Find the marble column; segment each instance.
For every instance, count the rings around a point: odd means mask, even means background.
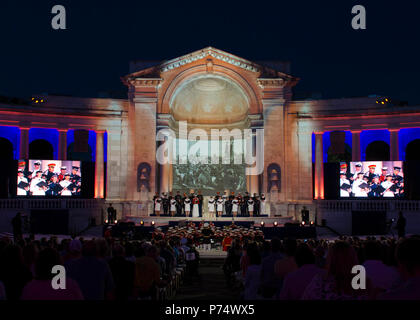
[[[360,136],[361,130],[352,130],[352,161],[361,161],[360,138]]]
[[[59,133],[58,155],[58,159],[61,160],[67,160],[67,129],[58,129]]]
[[[19,158],[22,159],[28,159],[29,157],[29,128],[25,128],[21,127],[20,130],[20,149]]]
[[[95,172],[95,188],[94,197],[97,198],[104,198],[104,131],[100,130],[96,130],[96,149]]]
[[[401,129],[389,129],[390,133],[390,159],[391,161],[400,160],[399,157],[399,130]]]
[[[324,181],[323,160],[323,132],[315,132],[315,199],[324,199]]]

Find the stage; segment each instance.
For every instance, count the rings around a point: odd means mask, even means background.
[[[143,217],[131,216],[127,216],[121,221],[126,222],[133,222],[137,226],[143,225],[146,226],[151,226],[153,221],[155,226],[161,226],[172,225],[188,221],[197,222],[210,222],[210,221],[214,223],[218,222],[224,224],[230,224],[233,222],[236,224],[249,224],[257,226],[260,226],[262,221],[266,227],[273,227],[276,222],[278,227],[283,226],[287,223],[293,223],[293,217],[266,217],[224,217],[210,218],[206,216],[204,217],[181,217],[159,216],[151,216]]]

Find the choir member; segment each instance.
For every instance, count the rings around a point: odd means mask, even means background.
[[[169,200],[166,193],[163,192],[162,195],[162,203],[163,213],[166,217],[169,213]]]
[[[61,195],[64,196],[70,196],[72,195],[73,185],[70,179],[71,177],[72,176],[68,173],[67,173],[64,180],[60,182],[60,186],[64,189],[61,191]]]
[[[254,200],[251,198],[250,197],[247,201],[249,215],[252,217],[254,212]]]
[[[30,191],[32,195],[37,196],[45,196],[45,188],[40,185],[43,180],[42,179],[42,172],[43,171],[39,170],[34,173],[36,174],[32,179],[30,185]]]
[[[175,198],[171,198],[170,201],[170,208],[171,216],[174,217],[177,210],[177,200],[176,202]]]
[[[24,172],[22,169],[18,171],[17,187],[18,187],[17,191],[17,195],[21,196],[25,196],[27,195],[29,190],[29,185],[28,180],[25,176],[24,178]]]
[[[395,195],[393,191],[392,190],[394,186],[393,179],[393,175],[389,174],[388,174],[385,181],[381,183],[381,185],[385,190],[383,193],[383,197],[394,197]]]
[[[192,217],[199,217],[199,200],[197,196],[198,195],[194,195],[194,197],[192,201],[193,207],[192,213]]]
[[[190,198],[186,197],[184,200],[184,209],[186,217],[189,217],[190,216],[191,206],[191,202]]]
[[[350,197],[351,191],[351,189],[352,191],[350,182],[346,177],[346,172],[342,171],[341,173],[340,171],[340,197]]]
[[[254,216],[259,216],[260,214],[260,202],[259,197],[255,192],[254,194],[254,198],[253,196],[254,204]]]
[[[234,217],[236,217],[238,213],[239,203],[238,197],[237,198],[236,196],[232,202],[232,213]]]
[[[199,216],[202,217],[202,209],[203,199],[203,195],[201,194],[201,190],[198,190],[198,193],[197,197],[199,201],[198,205],[199,207]]]
[[[162,201],[161,197],[157,194],[157,195],[154,202],[154,209],[156,216],[160,216],[162,208],[161,209],[162,205]]]
[[[373,164],[368,166],[369,170],[365,175],[366,178],[367,176],[367,182],[370,183],[372,182],[373,178],[375,175],[376,165]]]
[[[266,207],[266,200],[265,195],[263,192],[260,197],[260,213],[261,215],[265,215]]]
[[[353,193],[355,197],[367,197],[367,193],[369,192],[369,188],[367,183],[366,182],[363,177],[364,177],[363,172],[358,172],[357,176],[352,185],[352,193]]]
[[[208,203],[208,207],[209,217],[211,218],[215,217],[215,200],[213,196],[210,196]]]
[[[223,212],[224,202],[223,198],[220,197],[220,195],[217,199],[217,204],[216,202],[217,209],[217,213],[218,217],[221,217]]]

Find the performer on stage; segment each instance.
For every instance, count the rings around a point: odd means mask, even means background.
[[[46,195],[51,196],[57,196],[61,195],[61,192],[63,189],[60,184],[58,180],[58,176],[59,175],[55,174],[51,177],[51,180],[49,184],[48,185],[48,190],[46,191]]]
[[[179,190],[178,192],[177,190],[177,194],[175,196],[176,204],[176,208],[177,216],[181,216],[182,214],[183,209],[181,208],[183,207],[182,202],[182,197]]]
[[[216,202],[217,209],[217,213],[218,217],[221,217],[223,212],[224,202],[223,197],[222,199],[219,195]]]
[[[70,179],[73,184],[75,188],[73,195],[80,195],[81,189],[81,177],[78,173],[78,172],[80,168],[77,166],[72,166],[72,171]]]
[[[381,185],[385,190],[383,193],[383,197],[395,197],[395,196],[394,192],[396,187],[394,183],[392,182],[393,180],[393,175],[389,174],[386,177],[386,181],[382,182]]]
[[[245,192],[245,195],[242,200],[241,211],[241,215],[244,216],[248,216],[249,214],[249,209],[248,211],[249,206],[248,205],[248,201],[250,198],[249,193],[247,192]]]
[[[353,181],[357,179],[359,174],[363,174],[362,169],[362,163],[358,162],[357,164],[356,162],[355,168],[355,172],[353,172],[351,177],[350,178],[351,181]]]
[[[260,214],[260,201],[259,197],[255,192],[254,194],[254,198],[253,196],[254,204],[254,216],[259,216]]]
[[[154,211],[156,215],[156,216],[160,216],[162,208],[162,201],[161,197],[157,194],[156,193],[156,197],[154,201]]]
[[[30,185],[30,191],[33,196],[45,196],[45,192],[47,188],[41,183],[45,181],[42,178],[42,172],[43,171],[39,170],[35,173],[37,174],[32,178]]]
[[[375,176],[376,165],[373,164],[368,166],[369,170],[365,175],[366,178],[367,176],[367,182],[370,183],[372,182],[373,178],[374,174]]]
[[[357,177],[354,181],[352,185],[352,193],[353,193],[355,197],[367,197],[367,193],[371,190],[369,190],[369,186],[365,180],[363,178],[363,172],[358,172]]]
[[[35,178],[37,176],[37,172],[39,171],[43,172],[41,170],[41,162],[39,161],[37,161],[33,163],[34,167],[34,168],[31,175],[31,179]]]
[[[203,201],[203,197],[201,193],[201,190],[198,190],[198,193],[197,197],[199,201],[198,206],[199,204],[199,216],[202,217],[202,209]]]
[[[254,200],[251,198],[250,197],[247,201],[249,216],[252,217],[254,212]]]
[[[340,197],[350,197],[351,191],[352,191],[350,182],[346,177],[346,172],[342,171],[341,173],[340,171]]]
[[[65,174],[67,173],[67,169],[66,166],[62,166],[60,169],[60,173],[58,177],[58,178],[60,182],[65,179]]]
[[[61,191],[61,195],[64,196],[72,196],[72,191],[74,190],[74,186],[70,180],[71,176],[69,173],[67,173],[64,180],[60,182],[60,186],[64,189]]]
[[[177,200],[176,202],[175,198],[171,198],[170,201],[170,208],[171,216],[174,217],[177,210]]]
[[[183,203],[184,201],[184,206],[185,216],[188,217],[190,216],[191,206],[191,202],[190,198],[186,197],[185,196]]]
[[[18,187],[17,191],[17,195],[22,196],[26,196],[28,193],[30,185],[29,186],[28,179],[24,177],[24,172],[23,170],[19,170],[18,172],[17,187]]]
[[[235,197],[233,201],[232,202],[232,213],[235,218],[238,214],[239,202],[238,197]]]
[[[260,197],[260,211],[261,215],[265,215],[266,207],[266,200],[265,195],[263,192]]]
[[[371,185],[370,186],[370,191],[368,194],[369,197],[380,197],[381,195],[380,189],[382,189],[379,179],[379,175],[374,175],[372,181]]]
[[[194,197],[192,201],[193,207],[192,213],[192,217],[197,217],[201,216],[199,214],[199,199],[196,194],[195,196],[194,194]]]
[[[386,177],[388,173],[388,168],[386,167],[384,167],[381,169],[382,173],[380,177],[379,176],[379,180],[382,184],[382,182],[386,181]]]
[[[46,175],[47,179],[47,181],[50,181],[52,177],[55,173],[54,171],[55,169],[56,164],[54,163],[49,163],[48,165],[48,169],[43,173]]]
[[[168,216],[169,214],[169,209],[170,203],[166,193],[164,191],[162,194],[162,204],[163,212],[164,216]]]
[[[228,200],[228,196],[226,191],[225,190],[222,196],[223,202],[224,203],[223,208],[223,212],[222,216],[224,213],[224,215],[228,215],[227,214],[226,204]]]
[[[213,196],[210,196],[208,203],[208,208],[209,216],[210,218],[214,218],[215,216],[215,200]]]
[[[238,201],[238,206],[237,215],[241,216],[243,214],[242,209],[243,202],[243,198],[241,194],[242,193],[238,193],[237,199]]]

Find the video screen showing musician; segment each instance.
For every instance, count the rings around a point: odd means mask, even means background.
[[[367,161],[365,162],[360,162],[340,163],[339,184],[341,198],[400,198],[404,197],[404,178],[402,161]]]
[[[80,161],[44,160],[18,160],[17,187],[17,196],[39,196],[43,197],[80,196],[82,188],[82,180],[80,172]],[[66,168],[72,168],[71,173]]]

